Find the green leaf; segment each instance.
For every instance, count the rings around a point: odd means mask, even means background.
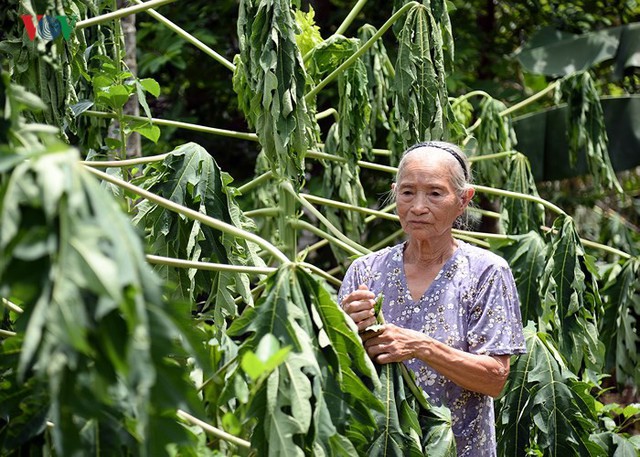
[[[517,236],[513,235],[506,240],[490,240],[491,250],[498,253],[508,261],[518,289],[522,319],[525,323],[530,320],[534,321],[545,318],[541,302],[541,282],[546,263],[546,242],[538,233],[532,231],[524,235]]]
[[[132,130],[139,133],[143,136],[149,139],[156,144],[160,136],[160,128],[157,126],[147,122],[140,125],[132,126]]]
[[[152,78],[144,78],[139,80],[139,82],[144,89],[146,91],[152,94],[153,96],[158,97],[160,94],[160,86],[157,81]]]
[[[590,440],[590,433],[595,428],[591,412],[582,400],[579,392],[574,387],[575,374],[570,373],[547,335],[543,333],[537,333],[533,323],[529,323],[525,329],[527,353],[519,356],[512,362],[511,373],[499,401],[496,415],[497,421],[497,434],[499,454],[507,456],[517,456],[526,455],[526,449],[535,444],[547,455],[553,456],[570,455],[603,455],[603,449]]]

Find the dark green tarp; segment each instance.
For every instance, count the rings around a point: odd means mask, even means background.
[[[536,181],[557,180],[588,174],[584,151],[579,152],[576,166],[572,168],[569,163],[567,129],[568,122],[566,104],[543,111],[523,116],[514,121],[514,127],[518,139],[517,150],[523,153],[529,158],[534,176]],[[640,165],[640,94],[621,97],[610,97],[601,99],[609,142],[609,152],[612,164],[616,171],[628,170]]]

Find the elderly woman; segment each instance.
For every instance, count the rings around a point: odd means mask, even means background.
[[[347,271],[339,295],[344,310],[357,325],[369,356],[377,363],[405,362],[434,404],[443,404],[450,408],[459,456],[494,456],[496,452],[493,399],[500,394],[509,373],[510,355],[523,353],[525,349],[517,291],[512,274],[505,259],[452,237],[453,223],[462,215],[474,194],[474,189],[469,185],[470,175],[468,163],[463,153],[454,145],[442,142],[427,142],[415,145],[405,152],[398,167],[397,180],[392,186],[401,225],[407,236],[407,242],[356,259]],[[376,322],[373,309],[376,295],[384,293],[382,309],[387,323],[378,333],[364,330]]]

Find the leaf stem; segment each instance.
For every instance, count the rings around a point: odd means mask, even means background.
[[[151,118],[150,121],[154,124],[164,126],[179,128],[206,133],[239,139],[256,142],[258,142],[258,138],[255,133],[241,132],[216,128],[195,124],[177,121],[155,118]],[[117,117],[113,114],[109,113],[90,110],[87,110],[81,114],[101,118],[112,118]],[[124,115],[123,118],[129,120],[136,120],[149,121],[147,117],[128,115]]]
[[[465,100],[466,100],[474,96],[481,96],[485,98],[492,98],[487,92],[480,90],[474,90],[472,91],[467,93],[457,98],[454,98],[451,107],[452,109]]]
[[[363,7],[364,7],[368,0],[359,0],[354,6],[333,35],[342,35],[346,30],[349,26],[355,19]]]
[[[399,216],[376,210],[357,206],[309,194],[300,194],[311,203],[333,207],[376,216],[385,219],[394,221],[398,221],[398,217]]]
[[[142,164],[151,163],[164,160],[171,153],[167,153],[163,154],[124,160],[108,161],[80,161],[81,164],[91,167],[98,168],[109,168],[122,167],[133,166]]]
[[[329,282],[339,287],[341,286],[342,282],[338,279],[326,272],[314,265],[306,262],[298,262],[298,264],[310,270],[316,274],[320,276]]]
[[[126,16],[138,13],[144,11],[176,1],[177,0],[150,0],[152,1],[145,2],[135,6],[131,6],[108,13],[97,16],[92,18],[79,21],[75,24],[75,29],[83,29],[91,26],[96,25]]]
[[[360,245],[347,237],[338,229],[303,196],[296,193],[290,182],[282,182],[282,188],[292,195],[293,195],[296,200],[323,223],[332,234],[343,242],[350,246],[361,254],[370,252],[368,249]]]
[[[146,257],[150,264],[166,265],[174,267],[213,271],[219,271],[239,273],[254,274],[258,275],[271,273],[277,269],[273,267],[263,267],[236,265],[196,261],[192,261],[162,256],[148,254]]]
[[[269,207],[267,208],[261,208],[254,210],[245,211],[244,214],[245,216],[253,218],[256,217],[271,217],[279,215],[282,209],[273,207]]]
[[[537,93],[506,109],[499,113],[500,116],[505,116],[524,107],[533,102],[544,96],[551,91],[555,90],[560,83],[560,80],[556,80],[545,88]]]
[[[284,264],[290,263],[290,260],[277,248],[269,242],[257,235],[206,215],[178,204],[116,177],[92,168],[86,167],[87,170],[102,179],[113,184],[137,194],[162,207],[199,221],[203,224],[231,235],[239,237],[252,242],[263,248]]]
[[[412,8],[422,6],[418,1],[413,1],[406,4],[387,20],[379,30],[351,56],[340,65],[336,69],[305,95],[305,100],[309,102],[328,84],[334,80],[343,71],[350,66],[363,54],[403,15]]]
[[[478,162],[486,160],[490,160],[499,159],[506,157],[510,157],[510,156],[519,154],[517,151],[512,150],[506,151],[495,153],[477,156],[475,156],[468,158],[469,162]]]
[[[241,194],[245,194],[255,187],[262,184],[267,181],[273,177],[273,171],[268,171],[241,186],[237,189]]]
[[[177,415],[184,420],[194,425],[200,426],[204,431],[225,441],[246,449],[251,449],[251,445],[250,442],[230,434],[211,425],[182,410],[177,410]]]
[[[219,63],[234,73],[236,67],[234,64],[215,51],[203,42],[174,23],[153,9],[151,9],[146,12],[152,17],[174,32],[183,39],[202,51]],[[145,4],[140,0],[132,0],[139,4]]]
[[[472,185],[477,191],[492,195],[514,198],[538,203],[558,214],[563,215],[568,215],[565,211],[552,203],[545,200],[539,197],[511,191],[479,185]]]
[[[315,115],[316,120],[324,119],[325,118],[330,116],[334,116],[335,121],[339,121],[339,114],[335,108],[329,108]]]
[[[1,298],[1,301],[4,306],[10,311],[14,312],[18,314],[22,314],[23,313],[23,309],[17,305],[8,300],[4,298]]]
[[[374,245],[369,248],[373,251],[377,251],[377,250],[387,246],[392,242],[398,238],[404,235],[404,233],[405,233],[403,229],[399,229],[397,230]]]
[[[321,229],[305,221],[299,220],[294,220],[289,222],[289,223],[293,228],[307,230],[312,233],[322,238],[327,241],[335,244],[352,255],[362,255],[363,253],[355,248]]]
[[[17,333],[15,332],[10,331],[2,329],[0,329],[0,337],[7,338],[12,337],[17,335]]]

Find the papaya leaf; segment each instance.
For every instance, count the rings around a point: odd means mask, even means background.
[[[559,216],[554,223],[552,239],[547,255],[548,261],[545,271],[542,288],[544,299],[543,307],[552,311],[546,323],[550,324],[554,335],[558,342],[560,352],[567,356],[571,369],[577,372],[583,363],[588,368],[600,371],[604,357],[604,346],[599,340],[596,324],[601,314],[601,306],[596,279],[598,274],[590,265],[575,227],[573,219],[568,216]]]
[[[171,152],[162,162],[146,167],[139,181],[142,187],[182,205],[239,227],[251,229],[251,225],[238,208],[231,189],[225,183],[221,171],[210,155],[199,145],[188,143]],[[137,225],[144,227],[152,243],[150,247],[154,254],[197,261],[228,263],[239,265],[265,265],[257,255],[257,248],[253,244],[219,232],[143,200],[139,205],[134,221]],[[245,274],[225,272],[214,273],[192,270],[177,269],[164,266],[157,269],[165,279],[171,281],[175,288],[174,296],[193,300],[204,295],[206,304],[214,303],[215,322],[223,328],[225,316],[237,314],[234,294],[240,294],[247,303],[252,303],[249,287],[249,281]]]
[[[500,152],[512,150],[517,142],[509,117],[499,115],[506,107],[501,101],[491,98],[484,98],[481,103],[481,112],[480,116],[482,120],[477,130],[477,143],[473,156],[480,157],[484,155]],[[500,188],[504,187],[509,175],[507,167],[496,166],[496,162],[491,160],[481,160],[474,163],[473,168],[478,182],[494,186]]]
[[[569,157],[571,165],[575,166],[579,153],[584,153],[589,170],[594,179],[594,184],[596,188],[600,186],[623,193],[612,166],[607,147],[608,137],[604,121],[604,116],[598,93],[591,75],[587,71],[567,76],[561,80],[560,88],[556,93],[557,102],[561,98],[567,102],[568,114],[570,120],[568,133],[570,153]]]
[[[524,329],[527,353],[518,357],[512,362],[511,373],[499,401],[496,415],[498,448],[501,455],[510,456],[524,456],[530,446],[536,445],[547,455],[553,456],[570,455],[603,455],[603,449],[590,440],[590,434],[595,427],[592,417],[592,412],[587,408],[574,384],[575,376],[567,368],[548,335],[536,331],[535,325],[530,322]]]
[[[432,8],[419,5],[409,11],[398,35],[398,53],[395,67],[396,71],[394,85],[394,109],[392,119],[392,137],[389,144],[393,153],[391,159],[392,164],[398,164],[400,153],[409,146],[420,141],[431,140],[444,140],[461,135],[462,128],[455,119],[448,99],[445,78],[445,52],[443,47],[450,31],[444,28],[444,35],[440,25],[448,23],[448,14],[442,2],[435,2],[439,7]]]
[[[513,273],[518,291],[522,318],[525,322],[530,321],[545,320],[541,302],[541,291],[543,274],[546,263],[546,242],[537,232],[532,231],[523,235],[511,235],[505,240],[490,240],[491,250],[498,253],[507,260]]]
[[[291,352],[285,360],[259,388],[256,397],[251,400],[248,415],[258,419],[252,434],[252,445],[262,454],[290,452],[294,455],[309,452],[313,449],[354,451],[350,438],[360,435],[362,443],[370,443],[376,430],[371,408],[383,408],[362,378],[370,385],[378,378],[353,327],[319,281],[298,267],[284,266],[267,278],[264,293],[254,307],[248,308],[233,323],[227,332],[231,337],[244,339],[239,352],[255,351],[256,344],[267,334],[273,334],[281,345],[291,346]]]
[[[639,293],[640,283],[638,276],[640,269],[640,263],[637,258],[632,258],[621,264],[615,264],[606,276],[606,282],[601,292],[605,303],[604,315],[599,327],[601,334],[601,338],[607,349],[606,358],[607,366],[611,369],[615,369],[617,381],[621,383],[640,383],[640,376],[637,369],[638,365],[638,343],[637,322],[634,315],[640,307]]]
[[[250,124],[255,127],[261,145],[274,173],[279,176],[299,182],[301,178],[304,155],[315,139],[317,125],[304,99],[308,78],[296,40],[297,26],[290,2],[282,0],[241,0],[237,25],[242,65],[237,66],[234,78],[234,88],[239,95],[240,103]]]
[[[15,166],[1,190],[0,269],[0,289],[2,296],[16,297],[25,311],[16,318],[15,329],[21,340],[19,359],[10,369],[19,381],[35,386],[42,383],[48,397],[46,420],[54,423],[50,433],[55,452],[61,455],[81,454],[125,447],[142,454],[166,455],[169,442],[188,442],[191,438],[175,418],[175,404],[182,404],[186,409],[197,410],[199,401],[183,367],[174,360],[195,355],[204,368],[208,364],[198,348],[198,339],[179,317],[177,307],[170,308],[163,302],[160,285],[145,261],[141,241],[129,220],[108,193],[81,167],[76,151],[49,138],[37,155]],[[16,410],[16,423],[36,425],[37,416],[30,410],[23,419]],[[23,429],[26,437],[36,431]]]
[[[502,223],[506,233],[515,234],[523,234],[532,230],[537,232],[544,223],[544,208],[541,204],[516,198],[510,198],[504,197],[502,200]],[[515,192],[527,194],[528,195],[539,196],[535,182],[533,177],[528,159],[522,153],[516,153],[510,157],[505,189]]]

